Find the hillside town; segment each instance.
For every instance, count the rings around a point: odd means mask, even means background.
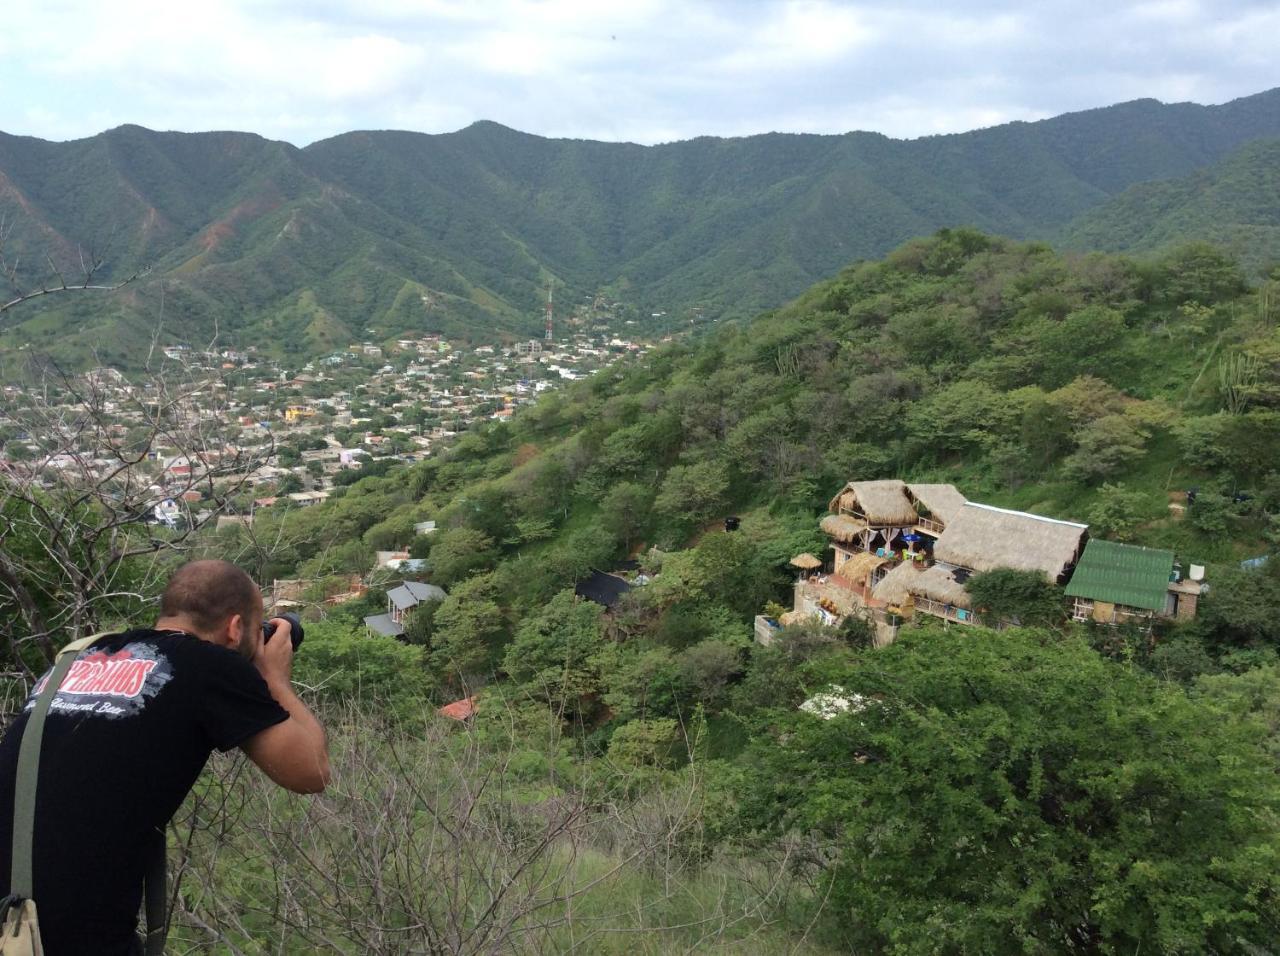
[[[132,447],[142,450],[136,468],[151,479],[154,504],[144,519],[172,528],[199,526],[216,516],[218,526],[251,523],[258,508],[309,507],[327,499],[335,487],[400,462],[413,462],[435,454],[477,421],[503,421],[544,392],[590,376],[618,360],[645,354],[656,343],[618,335],[598,326],[560,341],[531,339],[506,345],[464,343],[431,333],[380,344],[361,342],[294,368],[259,355],[255,348],[203,350],[184,344],[165,346],[159,371],[142,380],[110,367],[93,368],[82,376],[43,379],[35,393],[29,385],[5,384],[0,422],[0,472],[42,485],[72,476],[90,480],[108,476]],[[212,505],[213,478],[236,484],[239,500]]]

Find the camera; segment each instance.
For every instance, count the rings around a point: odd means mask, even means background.
[[[304,629],[299,617],[293,613],[280,613],[272,616],[276,618],[281,618],[288,621],[291,626],[290,637],[295,653],[304,639]],[[262,624],[264,645],[270,640],[275,630],[270,621],[266,621]]]

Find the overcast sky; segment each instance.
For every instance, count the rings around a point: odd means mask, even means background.
[[[841,132],[857,129],[910,137],[1032,119],[1139,98],[1218,103],[1279,85],[1280,3],[1242,0],[1124,2],[947,2],[925,3],[735,0],[358,0],[6,0],[0,24],[0,130],[55,139],[82,137],[125,123],[176,130],[243,129],[302,145],[351,129],[392,128],[444,133],[483,118],[542,135],[656,143],[707,134],[730,136],[773,131]]]

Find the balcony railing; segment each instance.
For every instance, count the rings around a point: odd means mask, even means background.
[[[932,599],[916,596],[914,600],[914,607],[918,611],[947,620],[968,625],[977,625],[981,623],[973,611],[936,601]]]
[[[1129,623],[1136,623],[1150,627],[1155,614],[1151,611],[1139,609],[1129,609],[1123,606],[1112,605],[1109,613],[1101,616],[1095,612],[1095,601],[1078,597],[1073,599],[1071,610],[1072,620],[1076,622],[1092,622],[1101,624],[1114,625]]]

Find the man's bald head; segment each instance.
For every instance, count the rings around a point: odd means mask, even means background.
[[[160,618],[187,618],[200,634],[215,632],[224,627],[232,616],[238,615],[250,626],[261,620],[262,600],[259,588],[250,576],[231,563],[219,560],[197,560],[182,566],[171,577],[161,598]]]

